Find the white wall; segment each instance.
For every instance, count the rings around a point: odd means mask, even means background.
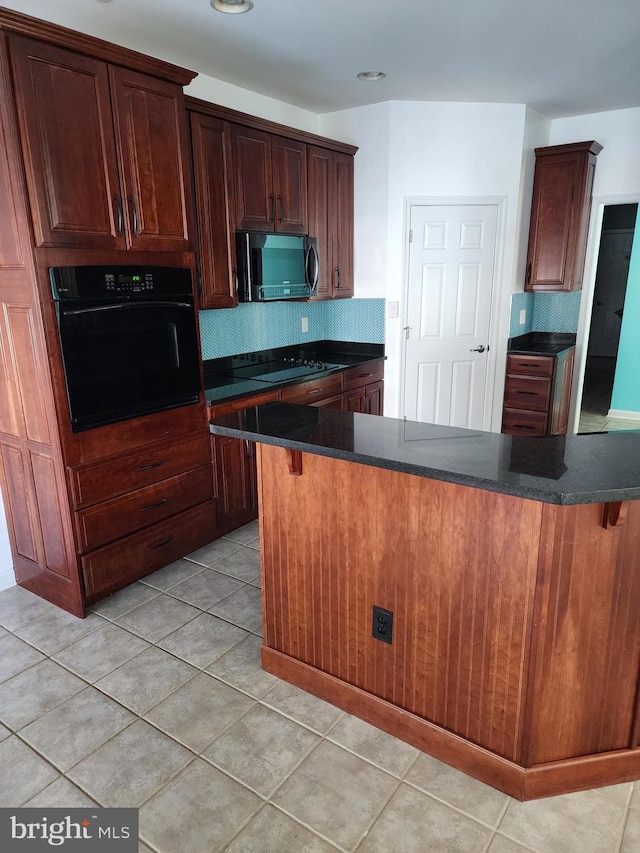
[[[0,590],[4,589],[15,584],[15,577],[13,571],[13,562],[10,547],[3,503],[0,495]]]
[[[320,133],[320,115],[273,98],[250,91],[210,76],[199,74],[184,90],[185,94],[203,100],[313,133]]]
[[[347,139],[360,147],[356,156],[355,241],[356,292],[358,296],[382,296],[401,303],[400,317],[386,320],[385,412],[390,416],[400,416],[402,336],[402,310],[404,297],[405,199],[409,197],[460,197],[479,196],[504,198],[503,249],[500,266],[499,327],[495,330],[497,351],[494,355],[496,365],[504,363],[509,329],[510,295],[514,285],[514,266],[526,114],[525,105],[472,104],[417,102],[392,102],[387,105],[354,109],[321,117],[322,133]],[[495,405],[498,420],[502,401],[496,398]]]

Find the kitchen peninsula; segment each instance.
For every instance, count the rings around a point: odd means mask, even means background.
[[[534,437],[500,435],[282,403],[271,403],[213,419],[211,433],[258,442],[264,629],[262,667],[514,797],[525,800],[640,778],[640,722],[638,692],[640,659],[640,433]]]

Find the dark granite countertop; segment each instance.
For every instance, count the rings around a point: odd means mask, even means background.
[[[508,352],[530,355],[557,355],[576,345],[576,335],[572,333],[531,332],[510,339],[508,343]]]
[[[334,341],[316,341],[310,343],[248,353],[211,360],[204,361],[205,399],[208,406],[231,401],[247,396],[296,384],[310,379],[319,378],[385,357],[383,344],[374,344]],[[286,378],[281,381],[260,381],[259,372],[281,369],[283,360],[292,358],[339,365],[325,370],[315,369],[307,375]]]
[[[563,436],[523,437],[426,424],[349,412],[281,403],[271,403],[212,420],[210,427],[211,433],[253,440],[358,463],[554,504],[577,504],[640,499],[640,431],[631,431]]]

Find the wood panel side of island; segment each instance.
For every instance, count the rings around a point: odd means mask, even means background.
[[[504,495],[310,454],[302,454],[301,475],[290,476],[286,449],[259,445],[265,646],[418,716],[512,761],[520,761],[523,735],[527,668],[532,623],[542,505]],[[390,645],[372,637],[372,610],[374,605],[393,612],[393,640]]]

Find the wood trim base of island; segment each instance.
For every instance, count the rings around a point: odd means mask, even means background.
[[[640,751],[636,731],[640,656],[640,500],[624,501],[625,523],[612,525],[621,509],[603,510],[603,503],[557,505],[303,451],[299,476],[290,476],[290,455],[285,447],[258,444],[264,639],[262,656],[263,668],[522,801],[640,778]],[[371,633],[371,616],[374,605],[394,613],[393,644],[379,642]]]

